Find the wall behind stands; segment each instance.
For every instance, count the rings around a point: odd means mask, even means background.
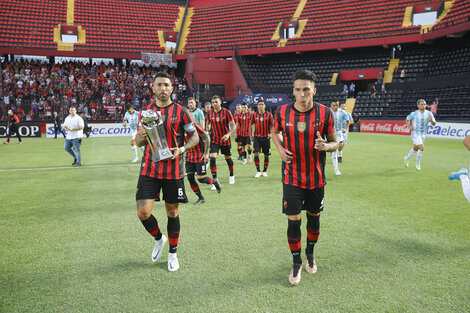
[[[243,93],[252,93],[247,84],[235,60],[210,59],[200,58],[193,58],[186,63],[186,74],[190,74],[194,73],[197,83],[200,84],[225,85],[225,97],[229,99],[235,99],[239,94],[239,90]]]

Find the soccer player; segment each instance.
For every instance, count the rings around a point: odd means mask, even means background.
[[[254,178],[258,178],[262,175],[265,177],[268,177],[267,170],[269,163],[269,155],[271,154],[270,139],[270,131],[274,124],[272,114],[265,111],[266,106],[264,101],[260,100],[257,104],[258,113],[256,111],[253,115],[252,121],[250,125],[250,134],[251,140],[254,144],[254,159],[257,172]],[[260,167],[260,162],[259,155],[262,150],[264,157],[264,166],[263,171],[261,174]]]
[[[63,128],[67,131],[64,147],[64,149],[74,158],[74,162],[71,164],[75,167],[81,167],[81,153],[80,149],[81,143],[81,139],[83,136],[84,122],[82,118],[77,114],[77,110],[75,106],[70,106],[69,111],[70,115],[66,117]]]
[[[207,116],[206,127],[212,131],[211,137],[210,154],[210,166],[213,179],[217,178],[216,158],[220,148],[220,152],[224,155],[229,171],[229,184],[235,184],[235,179],[233,167],[233,161],[231,158],[231,135],[236,132],[237,129],[232,115],[230,111],[221,107],[222,100],[218,95],[214,95],[211,100],[212,104],[212,109]],[[214,184],[211,190],[216,190],[216,186]]]
[[[238,116],[236,124],[237,130],[237,139],[240,145],[241,151],[241,155],[243,160],[243,164],[246,164],[249,160],[251,163],[251,155],[252,151],[251,146],[250,131],[250,127],[252,120],[252,113],[249,111],[247,103],[243,102],[241,105],[241,112]],[[246,155],[248,150],[248,156]]]
[[[12,109],[8,110],[7,125],[8,129],[7,130],[7,141],[2,143],[8,145],[10,142],[10,138],[11,140],[12,133],[15,133],[19,141],[19,144],[22,144],[22,141],[21,136],[19,132],[19,123],[20,121],[17,115],[13,113]]]
[[[205,117],[203,111],[198,108],[197,109],[196,101],[194,97],[190,97],[189,99],[188,97],[188,106],[189,110],[193,117],[195,123],[198,123],[204,130],[205,128]]]
[[[422,157],[424,149],[424,142],[427,130],[428,125],[430,122],[433,126],[437,124],[436,123],[434,116],[430,111],[426,110],[426,102],[423,98],[417,101],[418,110],[413,112],[408,115],[405,121],[408,127],[411,131],[411,136],[413,143],[413,147],[410,151],[408,155],[404,157],[405,167],[408,167],[409,159],[417,153],[415,166],[416,170],[421,171],[420,162]]]
[[[237,130],[235,136],[235,141],[237,144],[238,159],[236,160],[242,161],[243,159],[241,145],[240,140],[241,138],[239,134],[240,134],[240,130],[237,126]],[[233,115],[234,121],[236,125],[238,122],[239,116],[241,113],[241,104],[237,104],[236,107],[235,112]]]
[[[123,119],[123,125],[125,128],[128,124],[129,125],[131,134],[131,138],[132,138],[130,142],[131,148],[134,154],[134,159],[133,157],[132,163],[134,163],[138,161],[138,155],[136,143],[135,141],[138,130],[139,122],[139,113],[137,112],[136,111],[132,105],[129,105]]]
[[[215,179],[206,176],[206,167],[209,155],[210,137],[198,123],[193,123],[199,136],[199,143],[193,148],[186,153],[186,164],[185,162],[187,176],[190,183],[191,189],[195,192],[198,197],[198,200],[193,205],[199,205],[206,202],[203,196],[195,179],[195,173],[197,173],[197,178],[200,183],[214,185],[219,193],[221,192],[221,187],[216,177]]]
[[[464,168],[457,172],[453,172],[448,176],[449,180],[460,180],[461,182],[462,188],[464,195],[469,202],[470,202],[470,182],[468,172],[469,171],[465,168]],[[470,151],[470,135],[469,135],[464,139],[463,143],[468,150]]]
[[[59,132],[63,135],[64,139],[66,136],[64,132],[61,127],[61,121],[60,117],[56,111],[53,112],[54,120],[54,132],[55,136],[54,139],[57,139],[57,132]]]
[[[326,151],[333,152],[339,147],[336,138],[333,114],[329,108],[313,101],[313,97],[316,93],[316,77],[313,72],[306,70],[301,70],[294,73],[293,93],[296,99],[294,103],[281,106],[277,111],[274,118],[274,125],[271,135],[282,160],[283,204],[283,212],[287,215],[288,221],[287,236],[289,245],[293,258],[293,264],[288,281],[293,285],[300,284],[302,266],[301,249],[301,211],[306,210],[307,223],[306,272],[313,274],[317,272],[317,267],[314,255],[314,247],[319,237],[320,229],[320,214],[323,209],[324,199],[324,187],[326,183],[324,168],[325,167]]]
[[[342,151],[344,147],[344,135],[346,131],[349,127],[349,116],[347,112],[339,108],[339,101],[335,99],[330,104],[331,109],[334,113],[336,130],[337,140],[339,143],[338,147],[338,151],[334,151],[331,153],[331,157],[334,169],[336,175],[341,175],[338,166],[338,162],[342,164]]]
[[[349,126],[348,127],[343,135],[343,140],[344,146],[347,144],[348,135],[349,133],[349,129],[351,125],[354,125],[354,121],[352,115],[347,111],[346,110],[346,105],[345,103],[341,103],[340,105],[340,109],[344,110],[348,115],[349,122]],[[342,157],[342,150],[341,153],[338,154],[338,162],[340,158],[341,160],[341,164],[343,160]],[[344,147],[343,148],[344,151]]]
[[[168,267],[169,272],[179,270],[179,264],[177,256],[177,248],[180,230],[179,209],[179,203],[188,201],[185,193],[183,177],[183,158],[181,154],[195,146],[199,141],[199,137],[193,124],[192,116],[188,109],[171,101],[171,95],[173,87],[170,75],[164,72],[158,72],[152,87],[156,99],[144,109],[154,111],[160,114],[163,120],[168,145],[173,154],[171,159],[152,162],[152,151],[146,140],[147,134],[143,127],[139,128],[136,140],[137,146],[146,146],[143,159],[136,191],[137,215],[145,228],[156,241],[151,260],[155,262],[161,258],[164,245],[168,238],[163,235],[152,212],[152,207],[162,188],[163,198],[168,219],[167,226],[169,246]],[[188,141],[184,144],[186,132]]]

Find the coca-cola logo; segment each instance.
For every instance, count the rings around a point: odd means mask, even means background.
[[[406,124],[402,125],[394,125],[393,130],[393,132],[402,133],[409,133],[409,129]]]
[[[374,123],[371,123],[367,124],[361,123],[361,130],[364,131],[374,131]]]
[[[389,124],[382,124],[378,123],[376,126],[376,131],[387,132],[391,132],[391,126],[393,125]]]

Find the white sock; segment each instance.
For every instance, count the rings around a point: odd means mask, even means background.
[[[342,150],[340,151],[338,151],[338,157],[342,157]]]
[[[137,157],[138,157],[137,148],[136,146],[131,146],[134,153],[134,156]]]
[[[416,160],[417,163],[421,161],[420,160],[423,154],[423,151],[422,150],[418,150]]]
[[[334,168],[335,171],[339,171],[338,166],[337,156],[337,152],[335,151],[331,153],[331,156]]]
[[[464,195],[469,202],[470,202],[470,183],[469,176],[467,175],[462,175],[461,174],[460,179],[462,186],[462,188]]]
[[[415,156],[413,155],[417,152],[413,149],[411,149],[409,153],[406,157],[407,161],[408,160],[413,156]]]

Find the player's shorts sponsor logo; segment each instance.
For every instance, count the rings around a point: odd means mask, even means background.
[[[298,122],[297,125],[297,130],[300,132],[304,132],[306,129],[306,123],[304,122]]]
[[[287,208],[287,201],[285,200],[283,200],[283,207],[286,208]]]

